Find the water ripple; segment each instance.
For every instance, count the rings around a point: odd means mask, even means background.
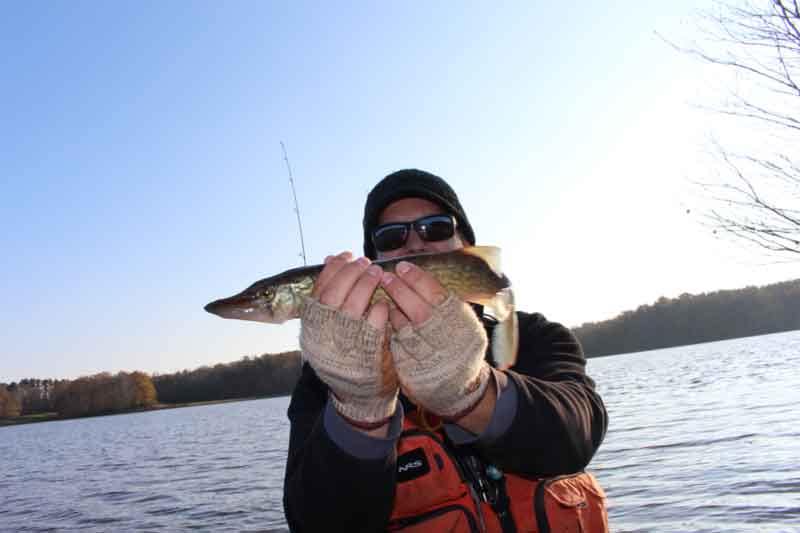
[[[611,428],[591,467],[608,493],[611,528],[615,532],[677,533],[786,531],[800,533],[800,408],[800,332],[589,360],[589,369],[609,409]],[[168,531],[183,530],[269,532],[288,532],[282,510],[282,485],[288,438],[287,397],[109,417],[52,422],[0,429],[3,462],[0,476],[0,531]]]
[[[800,480],[798,474],[800,406],[800,359],[797,355],[800,344],[800,331],[738,340],[636,354],[628,354],[590,361],[590,370],[606,403],[610,418],[609,434],[590,467],[595,472],[609,495],[609,513],[613,531],[669,532],[750,532],[773,531],[800,532]]]

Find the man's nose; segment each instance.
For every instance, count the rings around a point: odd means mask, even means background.
[[[406,242],[405,247],[409,254],[412,254],[426,251],[426,241],[422,240],[417,232],[417,231],[411,228],[408,238]]]

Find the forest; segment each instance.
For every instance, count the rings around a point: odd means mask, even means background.
[[[152,377],[160,401],[164,403],[183,403],[286,395],[290,394],[300,374],[300,355],[297,350],[275,354],[265,354],[255,357],[244,356],[241,360],[227,364],[217,364],[212,367],[204,366],[191,371],[186,370],[171,374],[157,374]]]
[[[634,352],[800,329],[800,279],[759,287],[747,287],[743,289],[719,291],[694,295],[685,293],[674,299],[662,297],[651,305],[643,305],[635,310],[624,312],[610,320],[588,323],[573,329],[588,357]]]
[[[9,418],[44,413],[56,413],[58,418],[66,418],[114,413],[198,402],[286,395],[290,393],[300,374],[300,352],[292,351],[276,354],[265,354],[255,357],[244,356],[241,360],[226,364],[217,364],[212,367],[203,366],[193,370],[185,370],[169,374],[155,374],[151,376],[141,372],[110,374],[106,372],[73,380],[25,379],[9,384],[0,383],[0,418]]]
[[[141,372],[120,372],[114,375],[105,372],[94,375],[81,377],[74,380],[32,379],[25,379],[8,384],[0,384],[0,417],[10,418],[25,415],[40,413],[58,413],[59,417],[66,418],[110,413],[152,407],[157,401],[156,391],[149,376]]]

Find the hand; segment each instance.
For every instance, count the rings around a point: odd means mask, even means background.
[[[482,324],[470,306],[443,288],[433,276],[411,263],[401,262],[396,267],[397,276],[386,272],[382,279],[383,287],[399,307],[390,311],[389,317],[395,333],[391,336],[391,349],[398,378],[405,393],[433,413],[447,419],[455,419],[474,408],[483,397],[489,383],[490,369],[484,358],[488,341]]]
[[[337,256],[327,258],[310,297],[306,299],[301,312],[301,324],[300,343],[304,360],[308,361],[322,381],[330,387],[332,404],[342,416],[356,427],[370,429],[382,426],[395,411],[398,389],[389,354],[385,347],[389,305],[384,301],[369,307],[370,300],[381,278],[382,269],[365,258],[353,262],[348,251]]]

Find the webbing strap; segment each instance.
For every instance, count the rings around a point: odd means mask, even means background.
[[[510,506],[510,500],[507,493],[506,486],[506,477],[503,475],[497,482],[498,488],[497,500],[492,505],[492,506],[500,522],[503,533],[517,533],[516,524],[513,517]]]
[[[551,532],[545,508],[544,495],[545,497],[545,490],[549,480],[543,480],[537,485],[534,497],[534,509],[539,533],[551,533]]]

